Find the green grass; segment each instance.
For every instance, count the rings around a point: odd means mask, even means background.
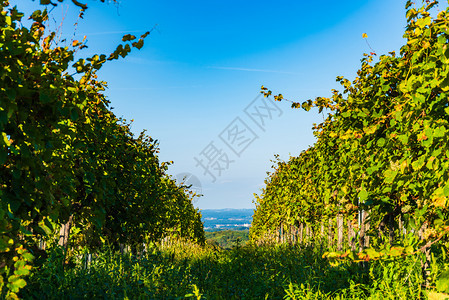
[[[123,255],[105,249],[96,256],[89,268],[83,268],[81,262],[63,271],[60,256],[55,251],[41,267],[35,271],[21,295],[25,299],[183,299],[187,297],[206,299],[392,299],[417,299],[422,298],[420,265],[417,257],[401,258],[393,261],[374,262],[364,266],[347,262],[333,267],[322,256],[324,250],[317,248],[304,248],[284,245],[259,247],[252,245],[225,250],[215,250],[211,247],[203,247],[186,243],[177,243],[163,247],[153,246],[140,260],[131,255]]]

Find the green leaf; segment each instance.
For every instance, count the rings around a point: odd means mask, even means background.
[[[15,276],[10,276],[8,279],[9,283],[8,285],[13,292],[17,292],[22,288],[26,286],[26,282],[25,280],[14,275]]]
[[[405,145],[409,144],[408,143],[409,136],[405,134],[401,135],[399,135],[398,138],[401,143]]]
[[[52,233],[52,229],[47,226],[44,221],[40,221],[42,222],[39,222],[39,226],[43,231],[43,232],[47,234],[47,235]]]
[[[370,259],[374,259],[379,257],[383,254],[373,248],[368,248],[363,251],[368,255]]]
[[[392,183],[394,180],[397,174],[397,171],[390,170],[386,170],[385,173],[385,182],[388,183]]]
[[[441,81],[440,86],[443,91],[448,91],[449,89],[449,73],[446,73],[445,78]]]
[[[421,28],[425,28],[423,27],[427,26],[431,24],[431,19],[430,17],[426,17],[424,18],[420,18],[416,20],[416,25]]]
[[[449,197],[449,184],[446,184],[443,189],[443,192],[444,196]]]
[[[440,126],[434,130],[434,137],[444,137],[446,133],[446,128],[444,126]]]
[[[22,254],[22,256],[25,260],[30,262],[34,260],[34,256],[29,252],[26,252]]]
[[[13,101],[14,100],[16,99],[16,90],[11,88],[7,88],[9,89],[6,89],[6,94],[9,99]]]
[[[53,231],[53,225],[48,218],[45,218],[44,220],[44,224],[49,228],[52,233]]]
[[[416,161],[412,162],[412,167],[415,171],[419,171],[425,164],[425,159],[426,159],[425,155],[423,155],[419,157]]]
[[[72,121],[74,121],[78,120],[79,116],[78,109],[76,108],[71,108],[70,111],[70,117]]]
[[[3,141],[5,145],[9,147],[11,144],[7,134],[4,132],[2,132],[2,137],[3,137],[2,141]]]
[[[41,103],[42,102],[44,104],[46,104],[50,102],[51,100],[51,98],[45,93],[41,92],[39,95],[39,99]]]
[[[25,268],[18,268],[20,269],[16,269],[14,272],[15,275],[22,276],[26,276],[30,274],[30,270],[29,270]]]
[[[385,139],[383,138],[379,138],[381,139],[377,140],[377,144],[379,147],[383,147],[385,144]]]
[[[391,248],[388,254],[391,256],[395,257],[398,256],[402,255],[404,251],[404,248],[402,247],[396,246]]]
[[[440,274],[437,281],[436,282],[436,287],[439,292],[449,293],[449,270],[447,270]]]
[[[365,202],[365,201],[368,197],[369,196],[368,192],[364,189],[362,189],[358,194],[359,199],[361,202]]]
[[[85,180],[90,184],[96,183],[95,182],[95,175],[91,172],[87,171],[89,172],[86,172],[85,176]]]
[[[8,155],[8,153],[2,146],[2,149],[0,149],[0,165],[4,165],[6,163]]]

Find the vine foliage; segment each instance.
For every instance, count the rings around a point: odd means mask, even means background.
[[[291,101],[292,108],[315,109],[329,113],[324,122],[314,126],[315,144],[287,162],[278,162],[274,171],[266,180],[266,185],[261,195],[256,195],[256,210],[251,230],[252,240],[258,240],[268,233],[279,229],[280,224],[296,225],[300,223],[318,227],[322,221],[342,216],[357,223],[358,214],[362,211],[369,212],[370,234],[372,238],[372,247],[359,254],[358,259],[368,260],[387,254],[395,256],[414,253],[413,247],[400,242],[403,232],[414,233],[421,232],[421,240],[413,245],[425,250],[435,243],[444,240],[448,231],[449,163],[449,50],[448,46],[449,28],[449,13],[447,9],[435,12],[438,8],[437,1],[425,1],[422,7],[416,8],[411,1],[406,1],[406,25],[404,36],[407,42],[401,48],[398,56],[394,51],[376,58],[374,53],[364,55],[356,77],[352,82],[342,77],[337,77],[337,81],[343,86],[342,91],[333,90],[330,98],[320,97],[302,102]],[[403,246],[379,250],[384,241],[382,234],[389,239],[391,245],[399,243]],[[262,93],[267,97],[273,93],[262,85]],[[273,97],[278,101],[290,101],[279,94]]]
[[[121,244],[135,245],[147,240],[155,241],[171,234],[202,242],[204,237],[200,213],[192,206],[192,194],[184,187],[179,187],[166,173],[169,164],[159,162],[157,141],[143,133],[137,137],[130,131],[130,124],[114,115],[104,94],[106,83],[98,79],[97,72],[107,62],[127,56],[133,48],[140,49],[150,32],[145,33],[139,38],[126,34],[118,48],[109,55],[96,55],[86,58],[75,59],[75,54],[87,45],[75,40],[70,46],[62,46],[55,41],[55,33],[44,34],[48,16],[47,10],[37,10],[30,17],[32,24],[28,27],[22,24],[23,14],[15,7],[10,7],[7,0],[0,0],[2,10],[0,16],[0,190],[0,297],[17,298],[19,290],[26,285],[26,278],[32,270],[33,259],[40,253],[38,242],[46,241],[49,246],[58,242],[57,231],[61,228],[59,243],[67,252],[86,247],[92,251],[101,246],[102,241],[117,247]],[[41,1],[41,4],[52,5],[51,1]],[[70,232],[77,234],[72,239]]]

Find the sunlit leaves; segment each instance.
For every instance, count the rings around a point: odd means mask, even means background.
[[[204,237],[200,215],[193,207],[189,191],[177,187],[165,172],[166,168],[159,164],[157,142],[143,134],[135,138],[128,123],[117,118],[108,107],[108,102],[102,93],[105,89],[105,83],[98,80],[97,72],[109,59],[103,54],[74,60],[75,51],[83,49],[85,41],[74,40],[70,47],[61,48],[54,44],[55,32],[44,35],[48,14],[46,10],[33,12],[30,18],[34,21],[30,28],[18,23],[23,15],[14,8],[6,10],[6,1],[2,6],[2,16],[0,20],[0,63],[1,67],[0,96],[0,170],[0,251],[2,266],[0,278],[6,285],[11,297],[27,283],[23,278],[28,275],[32,255],[25,250],[40,238],[50,237],[61,224],[73,219],[73,227],[78,235],[84,236],[85,245],[92,249],[99,246],[97,242],[101,236],[113,244],[120,242],[133,243],[142,242],[143,238],[158,239],[174,228],[184,237],[202,241]],[[109,60],[127,56],[133,48],[142,48],[147,32],[135,43],[136,36],[124,35],[123,42],[111,55]],[[70,65],[78,73],[77,80],[71,74]],[[84,4],[71,0],[77,5],[85,9]],[[52,4],[51,0],[40,2],[45,5]]]
[[[422,8],[412,8],[412,1],[407,1],[407,25],[404,36],[408,42],[401,48],[400,55],[392,52],[374,59],[375,53],[365,54],[356,78],[352,82],[340,76],[336,80],[342,85],[343,93],[333,90],[331,99],[319,98],[302,102],[293,102],[292,107],[301,107],[307,111],[316,108],[320,111],[326,110],[331,112],[322,124],[313,126],[317,140],[314,146],[284,164],[280,162],[274,173],[266,180],[267,184],[261,196],[257,198],[257,208],[252,230],[254,238],[277,229],[280,223],[295,224],[289,219],[300,220],[312,226],[317,226],[315,219],[334,219],[337,213],[343,213],[348,218],[352,218],[351,205],[360,202],[364,210],[370,210],[370,224],[378,224],[387,216],[393,216],[395,227],[402,221],[404,228],[418,230],[424,224],[434,224],[435,228],[429,228],[421,236],[424,240],[441,238],[449,211],[447,200],[449,189],[447,184],[449,171],[448,155],[449,151],[448,135],[449,113],[447,94],[449,87],[448,71],[449,49],[447,45],[448,11],[441,11],[435,20],[428,11],[437,3],[431,0]],[[410,252],[400,248],[385,249],[386,254],[395,256]],[[262,85],[262,92],[267,98],[272,92]],[[287,219],[282,212],[293,211],[293,218]],[[366,253],[365,259],[375,257],[377,253]],[[367,40],[367,34],[363,32],[362,37]]]

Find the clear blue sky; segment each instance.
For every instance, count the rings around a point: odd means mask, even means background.
[[[112,52],[125,33],[141,34],[157,25],[140,51],[134,51],[124,60],[110,62],[98,75],[110,84],[107,94],[117,115],[134,121],[132,129],[137,134],[143,129],[160,142],[160,157],[162,161],[174,161],[168,172],[173,175],[185,172],[193,174],[201,183],[203,196],[195,203],[198,208],[253,208],[253,193],[260,193],[275,154],[279,154],[282,159],[298,154],[314,142],[311,128],[313,123],[322,121],[323,117],[312,111],[292,110],[286,101],[270,107],[271,118],[252,115],[255,121],[244,112],[255,112],[255,107],[267,115],[262,102],[251,103],[259,94],[261,84],[292,99],[300,101],[319,96],[329,96],[332,88],[339,88],[334,77],[341,75],[353,80],[363,54],[371,51],[362,37],[367,32],[369,42],[378,55],[399,49],[404,42],[402,36],[405,25],[405,1],[378,0],[336,1],[175,1],[123,0],[119,6],[86,0],[90,7],[74,32],[77,8],[68,0],[53,10],[50,27],[56,29],[65,15],[61,35],[70,39],[75,34],[79,40],[86,34],[89,48],[80,53],[81,56]],[[38,1],[16,0],[10,4],[17,4],[20,10],[28,12],[39,7]],[[207,174],[194,158],[206,164],[208,158],[213,158]],[[218,174],[218,166],[224,169]]]

